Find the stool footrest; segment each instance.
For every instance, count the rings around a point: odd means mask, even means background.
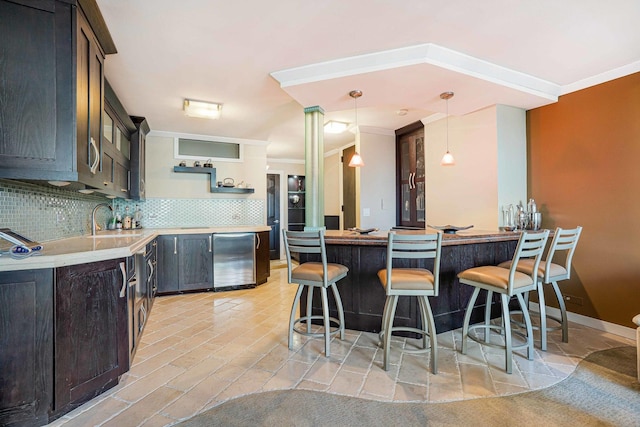
[[[480,344],[492,347],[497,348],[505,349],[507,347],[503,344],[495,343],[485,341],[485,338],[479,338],[471,334],[471,331],[477,329],[481,328],[486,329],[488,325],[482,324],[476,324],[474,325],[470,325],[468,330],[467,337]],[[511,329],[512,335],[515,335],[521,338],[525,341],[523,344],[516,345],[512,345],[512,350],[517,350],[529,347],[528,346],[527,339],[526,335],[518,331]],[[489,325],[488,327],[490,330],[499,331],[499,335],[502,336],[504,335],[504,327],[497,325]]]
[[[324,330],[321,332],[309,332],[301,330],[296,328],[296,325],[303,322],[308,322],[312,320],[320,320],[324,321],[324,317],[321,315],[314,315],[310,316],[306,316],[296,319],[294,322],[293,332],[295,332],[301,335],[315,337],[321,337],[325,336],[324,328],[324,324],[318,325]],[[330,324],[330,328],[336,328],[335,330],[331,330],[330,333],[331,336],[338,334],[340,332],[341,326],[339,320],[333,317],[329,317]],[[335,324],[332,327],[331,323]]]
[[[427,330],[411,327],[396,326],[391,329],[391,333],[398,331],[399,332],[411,332],[423,335],[422,339],[430,335]],[[430,346],[422,348],[414,349],[408,349],[405,347],[399,351],[407,353],[416,354],[423,353],[428,351],[432,348]],[[377,343],[378,347],[383,347],[383,343],[385,331],[383,330],[379,332],[379,342]],[[392,344],[391,347],[395,347]]]

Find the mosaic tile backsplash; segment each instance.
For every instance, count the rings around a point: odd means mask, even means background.
[[[76,192],[15,181],[0,179],[0,228],[9,228],[34,240],[42,242],[88,234],[91,230],[90,221],[93,208],[100,203],[107,203],[124,216],[127,207],[132,215],[138,207],[142,213],[141,223],[144,228],[165,228],[180,227],[265,225],[265,201],[256,199],[150,199],[143,201],[132,201],[121,199],[109,200],[102,196],[80,194]],[[111,213],[107,208],[102,208],[97,211],[98,224],[104,226]]]

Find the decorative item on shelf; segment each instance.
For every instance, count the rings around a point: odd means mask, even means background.
[[[449,99],[454,96],[454,92],[443,92],[440,96],[440,98],[446,100],[446,152],[442,158],[441,165],[446,166],[451,166],[455,165],[455,160],[453,156],[449,151],[449,116],[448,103]]]
[[[233,178],[225,178],[223,181],[223,187],[230,188],[235,187],[235,183]]]
[[[180,162],[179,165],[181,167],[186,167],[186,160],[185,162],[184,160]]]
[[[357,99],[362,96],[363,92],[360,90],[353,90],[348,94],[354,99],[355,111],[355,145],[357,150],[360,143],[360,135],[358,122]],[[349,163],[349,167],[360,167],[365,165],[363,160],[359,153],[356,151],[352,157]]]
[[[203,165],[203,167],[208,168],[212,168],[213,166],[211,159],[207,159]]]
[[[293,206],[296,207],[300,201],[300,196],[296,194],[290,196],[290,200]]]
[[[245,185],[244,181],[240,181],[236,186],[236,188],[246,188],[246,183]]]
[[[200,161],[196,160],[193,165],[195,167],[199,167],[201,166]]]
[[[443,231],[443,233],[448,234],[454,234],[458,231],[465,230],[469,229],[473,227],[473,225],[465,226],[455,226],[451,225],[439,226],[435,226],[427,224],[427,226],[434,229]]]

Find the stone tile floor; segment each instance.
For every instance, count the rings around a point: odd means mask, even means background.
[[[293,351],[287,348],[288,315],[296,286],[286,283],[286,268],[273,268],[269,282],[255,289],[214,293],[201,293],[160,297],[156,299],[131,370],[122,377],[119,385],[52,423],[51,426],[168,426],[228,400],[245,394],[284,389],[305,389],[391,402],[441,402],[518,393],[550,386],[567,377],[581,359],[593,351],[624,345],[635,345],[632,340],[575,324],[570,325],[570,343],[562,343],[559,331],[549,334],[548,351],[543,352],[536,348],[534,360],[529,362],[521,351],[514,358],[514,370],[512,375],[504,373],[504,356],[499,348],[484,347],[470,340],[468,355],[459,354],[461,330],[438,334],[439,373],[434,375],[429,372],[429,354],[413,355],[392,350],[390,371],[382,370],[382,351],[377,346],[377,334],[348,330],[344,341],[333,338],[330,359],[323,355],[323,340],[306,338],[296,334]],[[412,345],[414,341],[394,337],[395,346]]]

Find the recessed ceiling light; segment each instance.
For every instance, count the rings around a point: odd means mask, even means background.
[[[94,190],[88,189],[81,189],[77,191],[83,194],[91,194],[95,191]]]
[[[329,120],[324,126],[324,131],[327,133],[338,134],[343,132],[347,130],[349,123],[347,123]]]
[[[70,182],[64,181],[48,181],[49,184],[57,187],[61,187],[65,186],[70,185]]]
[[[185,99],[183,105],[184,110],[186,115],[190,117],[204,118],[213,119],[218,119],[220,116],[222,104],[202,101],[197,101]]]
[[[404,116],[408,113],[408,109],[401,109],[396,112],[396,114],[399,116]]]

